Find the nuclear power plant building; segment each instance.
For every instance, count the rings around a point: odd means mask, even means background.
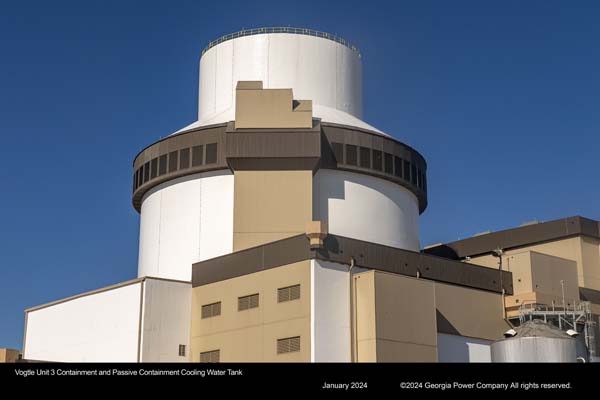
[[[600,307],[600,222],[580,217],[530,224],[504,231],[492,232],[420,250],[419,218],[428,205],[427,163],[421,152],[402,142],[399,132],[384,132],[362,120],[362,60],[358,49],[336,36],[304,28],[259,28],[225,36],[208,44],[200,59],[198,120],[142,149],[134,158],[132,174],[132,206],[140,213],[138,278],[26,310],[22,357],[27,360],[73,362],[80,361],[155,362],[455,362],[538,361],[543,353],[548,361],[596,361]],[[514,350],[533,337],[537,351]]]

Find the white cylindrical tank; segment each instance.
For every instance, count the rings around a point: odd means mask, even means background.
[[[312,100],[314,117],[326,122],[370,130],[376,135],[386,135],[362,121],[362,66],[359,52],[343,40],[320,32],[289,28],[264,29],[234,34],[211,43],[203,53],[200,61],[198,121],[182,129],[177,133],[235,120],[235,89],[238,81],[262,81],[264,88],[291,88],[296,100]],[[152,187],[141,197],[138,275],[184,280],[190,280],[193,263],[233,252],[234,175],[229,168],[175,178]],[[370,175],[345,171],[320,169],[314,177],[313,195],[314,219],[328,221],[330,233],[414,251],[419,251],[419,200],[410,190],[399,184]],[[157,153],[165,150],[157,145]],[[150,163],[147,159],[145,172]]]
[[[148,276],[189,281],[191,277],[192,264],[204,260],[232,252],[233,246],[233,175],[228,169],[187,176],[168,181],[153,188],[144,197],[141,208],[138,271],[138,277]]]
[[[360,53],[354,48],[331,35],[306,29],[287,28],[262,28],[232,34],[233,39],[222,41],[207,48],[200,60],[199,87],[199,108],[197,125],[207,125],[235,120],[235,89],[238,81],[262,81],[264,89],[281,88],[292,88],[295,100],[313,100],[313,116],[325,121],[374,129],[362,121],[362,69]],[[281,30],[288,29],[291,33],[267,33]]]
[[[321,169],[313,177],[314,215],[316,220],[327,221],[329,233],[399,248],[415,251],[419,251],[419,210],[418,199],[412,192],[405,188],[389,181],[368,175],[339,170]]]
[[[534,320],[527,322],[515,329],[517,333],[515,336],[496,341],[491,346],[491,356],[492,362],[565,362],[567,363],[576,362],[576,340],[566,333],[555,327],[540,320]]]

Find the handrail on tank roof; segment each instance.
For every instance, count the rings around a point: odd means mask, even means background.
[[[208,44],[202,51],[202,55],[210,49],[223,42],[237,38],[261,34],[276,33],[285,33],[298,34],[318,37],[331,40],[341,44],[356,52],[359,57],[362,57],[357,47],[351,44],[345,39],[336,35],[325,32],[305,28],[283,27],[264,27],[260,28],[246,29],[236,32],[221,36],[217,39],[210,42]]]

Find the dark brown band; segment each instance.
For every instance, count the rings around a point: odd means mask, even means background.
[[[374,176],[391,181],[408,189],[418,198],[420,212],[424,211],[427,205],[426,161],[418,152],[405,144],[380,134],[359,128],[319,122],[315,120],[312,129],[235,129],[234,122],[203,127],[167,137],[149,146],[140,152],[134,160],[133,189],[133,207],[140,212],[143,197],[148,190],[164,182],[183,176],[220,169],[239,170],[311,170],[315,172],[320,168],[345,170]]]
[[[600,222],[577,216],[540,223],[537,223],[501,231],[478,235],[473,237],[449,243],[427,248],[425,252],[437,256],[454,259],[460,259],[466,257],[471,257],[490,253],[498,248],[505,250],[551,241],[557,240],[580,235],[600,239]]]
[[[478,289],[501,293],[503,286],[507,295],[513,294],[512,274],[509,272],[437,257],[425,254],[363,241],[335,235],[328,235],[324,241],[324,247],[315,251],[311,249],[308,238],[304,235],[299,235],[197,263],[192,266],[192,286],[196,287],[310,259],[316,259],[348,265],[353,258],[355,265],[359,267],[416,277]]]

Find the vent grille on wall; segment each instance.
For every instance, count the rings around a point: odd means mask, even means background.
[[[205,352],[200,353],[200,362],[207,363],[216,363],[220,362],[220,350],[215,350],[211,351]]]
[[[300,351],[300,336],[296,336],[298,337],[294,337],[279,339],[277,341],[277,354],[282,354]]]
[[[259,296],[258,294],[255,294],[251,295],[238,298],[238,311],[249,310],[247,309],[255,308],[259,306]]]
[[[296,300],[300,298],[300,285],[293,285],[295,286],[291,286],[283,288],[278,289],[278,301],[279,303],[294,300]]]
[[[221,302],[218,302],[210,304],[204,305],[202,307],[201,315],[202,319],[218,316],[221,314]]]

